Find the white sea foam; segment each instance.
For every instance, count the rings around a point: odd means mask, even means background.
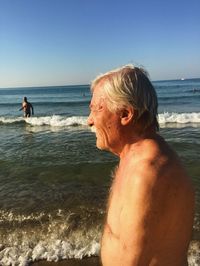
[[[15,118],[16,117],[11,118],[7,117],[0,117],[0,123],[6,124],[10,124],[19,122],[23,122],[24,120],[24,118],[23,117],[19,117]]]
[[[11,247],[7,247],[0,251],[0,265],[4,266],[15,265],[24,266],[31,262],[41,260],[53,261],[56,262],[63,259],[69,259],[73,258],[77,259],[81,259],[84,257],[98,256],[100,248],[100,244],[95,241],[93,241],[88,245],[84,247],[79,247],[78,243],[74,246],[68,241],[64,241],[57,239],[52,240],[50,239],[45,241],[39,241],[37,245],[32,248],[25,243],[20,246],[14,245]]]
[[[29,118],[17,117],[0,117],[0,123],[5,124],[9,124],[22,122],[28,124],[32,126],[41,126],[60,127],[79,126],[86,126],[87,124],[87,117],[81,116],[76,116],[68,117],[57,115],[54,115],[52,116],[31,117]]]
[[[85,228],[85,224],[80,221],[79,222],[77,227],[73,227],[74,223],[72,216],[76,214],[70,213],[67,214],[61,210],[58,210],[54,215],[41,213],[27,215],[17,215],[11,212],[1,211],[2,218],[0,221],[1,225],[5,225],[9,227],[8,231],[0,230],[0,265],[4,266],[11,265],[16,265],[23,266],[27,265],[31,262],[40,260],[55,261],[74,258],[77,259],[82,259],[83,257],[98,256],[100,248],[99,240],[100,238],[100,232],[99,225],[95,226],[90,226],[89,228]],[[40,223],[35,223],[37,221]]]
[[[34,261],[43,260],[52,261],[56,262],[60,260],[67,259],[73,259],[71,258],[80,259],[84,257],[98,256],[100,249],[100,245],[97,241],[92,241],[88,244],[81,248],[81,243],[78,242],[79,240],[77,239],[77,243],[74,245],[68,241],[64,241],[57,239],[49,239],[45,241],[39,241],[32,249],[25,242],[19,247],[16,243],[11,247],[6,247],[0,251],[0,262],[2,266],[17,265],[21,266],[25,266],[29,263]],[[200,242],[196,241],[192,241],[190,247],[188,254],[188,258],[189,266],[199,266],[200,260]]]
[[[22,122],[32,126],[33,127],[49,126],[50,127],[61,127],[82,126],[87,126],[87,117],[85,116],[73,116],[69,117],[58,115],[54,115],[52,116],[44,116],[25,118],[19,117],[13,118],[15,117],[8,118],[10,117],[0,117],[0,123],[7,124],[17,123]],[[160,113],[158,116],[159,123],[161,127],[182,127],[186,125],[196,126],[200,126],[200,112],[186,113],[172,113],[167,112],[163,113]]]
[[[200,241],[191,241],[188,253],[188,265],[191,266],[199,266],[200,264]]]
[[[12,212],[13,211],[8,211],[0,210],[0,223],[5,222],[13,222],[11,223],[16,222],[21,223],[25,221],[33,220],[35,221],[39,221],[43,218],[45,214],[43,212],[39,213],[36,215],[37,214],[23,215],[17,215]]]
[[[0,265],[4,266],[13,265],[23,266],[27,265],[31,262],[41,260],[54,261],[54,262],[65,259],[81,259],[85,257],[95,256],[99,256],[100,250],[100,243],[99,243],[101,231],[100,225],[87,227],[79,221],[78,224],[78,228],[73,226],[74,223],[73,218],[74,213],[67,214],[61,210],[57,210],[57,215],[53,217],[49,214],[49,220],[47,220],[47,216],[43,213],[27,215],[28,216],[22,215],[22,217],[11,212],[1,212],[3,218],[0,222],[6,222],[7,218],[11,225],[18,221],[20,225],[7,232],[6,238],[1,235],[0,254]],[[189,266],[198,266],[200,261],[200,241],[192,241],[188,253],[188,258]],[[40,221],[39,225],[27,227],[27,222],[25,227],[21,226],[21,222],[28,221],[29,219],[33,221]]]
[[[65,117],[57,115],[52,115],[54,116],[36,117],[32,117],[25,120],[26,122],[27,123],[33,126],[41,126],[45,125],[53,127],[63,127],[72,126],[83,125],[81,126],[87,125],[87,118],[82,116],[79,116]]]
[[[158,115],[159,123],[160,124],[174,123],[181,124],[186,124],[190,123],[192,124],[196,124],[200,123],[200,112],[196,113],[195,112],[191,113],[172,113],[166,112]]]

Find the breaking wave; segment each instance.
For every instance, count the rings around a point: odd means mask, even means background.
[[[166,113],[159,114],[158,117],[159,123],[161,126],[167,124],[171,123],[178,124],[199,124],[200,122],[200,112],[186,113],[174,113],[164,112]]]
[[[11,212],[0,211],[0,218],[1,227],[0,234],[1,238],[0,249],[0,265],[6,266],[13,265],[25,266],[35,261],[42,260],[52,261],[56,262],[65,259],[81,259],[85,257],[99,256],[100,248],[100,238],[102,229],[99,223],[93,223],[82,216],[75,213],[66,213],[62,210],[58,210],[54,215],[42,213],[26,215],[17,215]],[[188,258],[189,266],[198,266],[200,254],[200,242],[196,240],[191,241],[188,253]]]
[[[52,115],[54,116],[50,116],[32,117],[28,118],[16,117],[11,118],[7,117],[0,117],[0,123],[4,124],[23,123],[28,124],[32,126],[43,126],[60,127],[79,126],[86,126],[87,124],[87,117],[80,116],[76,116],[68,117],[57,115]]]
[[[33,126],[41,126],[60,127],[81,126],[87,126],[87,117],[85,116],[73,116],[69,117],[58,115],[54,115],[52,116],[43,116],[26,118],[20,117],[0,117],[0,124],[7,124],[22,123],[27,124]],[[158,117],[159,123],[161,127],[166,127],[175,125],[183,126],[187,125],[194,126],[199,126],[200,124],[200,112],[186,113],[172,113],[166,112],[158,115]]]
[[[84,223],[84,218],[74,213],[65,214],[61,209],[55,215],[41,213],[37,215],[32,214],[27,216],[23,215],[16,215],[11,212],[0,212],[1,220],[1,225],[0,236],[1,240],[0,247],[0,265],[7,266],[14,265],[25,266],[32,262],[40,260],[54,261],[54,262],[65,259],[81,259],[85,257],[98,256],[100,248],[100,233],[101,231],[99,225],[88,225]]]

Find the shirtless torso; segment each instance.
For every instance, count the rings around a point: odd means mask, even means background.
[[[31,103],[26,100],[25,99],[22,103],[22,107],[23,108],[19,109],[24,111],[24,117],[30,117],[31,115],[31,111],[33,116],[34,113],[33,108],[33,107]]]
[[[118,169],[116,171],[110,193],[107,216],[102,241],[101,257],[104,266],[134,266],[139,265],[144,266],[148,265],[167,266],[183,266],[187,265],[187,251],[191,236],[191,232],[193,223],[193,211],[194,199],[193,190],[187,175],[175,153],[171,150],[161,137],[158,136],[153,139],[145,139],[131,146],[124,156],[121,157]]]
[[[137,112],[132,105],[125,105],[113,112],[108,106],[113,104],[105,93],[104,85],[106,81],[101,79],[94,87],[90,107],[90,114],[88,118],[88,123],[92,128],[96,135],[96,146],[100,149],[109,151],[117,155],[120,159],[119,165],[114,176],[109,198],[108,203],[107,214],[101,244],[101,258],[103,266],[187,266],[187,252],[192,232],[194,209],[194,193],[191,182],[178,157],[171,149],[165,141],[157,133],[153,124],[145,128],[146,119],[144,118],[143,122],[137,122]],[[114,86],[111,82],[109,89]],[[133,74],[132,81],[137,73]],[[141,94],[138,99],[142,101]],[[126,84],[131,80],[126,79]]]

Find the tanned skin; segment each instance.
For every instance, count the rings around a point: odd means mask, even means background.
[[[32,115],[34,115],[34,110],[32,104],[29,102],[28,102],[26,97],[24,97],[24,99],[22,103],[22,107],[18,110],[20,111],[23,110],[24,112],[24,117],[30,117],[32,112]]]
[[[112,112],[108,109],[108,103],[103,88],[103,80],[94,89],[90,107],[91,111],[88,119],[88,123],[96,133],[96,144],[99,149],[107,150],[120,157],[120,161],[114,176],[108,202],[107,215],[101,243],[101,260],[103,266],[187,266],[187,253],[192,231],[194,211],[194,191],[190,180],[177,155],[168,145],[160,135],[158,135],[153,127],[147,128],[144,132],[142,125],[138,125],[133,122],[135,118],[135,112],[133,108],[126,108],[120,111]]]

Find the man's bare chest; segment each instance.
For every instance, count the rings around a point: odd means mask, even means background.
[[[111,189],[108,203],[107,218],[107,223],[111,230],[114,235],[118,236],[120,233],[120,222],[122,218],[122,212],[125,202],[125,191],[126,189],[122,186],[119,187],[117,184],[114,184]]]

